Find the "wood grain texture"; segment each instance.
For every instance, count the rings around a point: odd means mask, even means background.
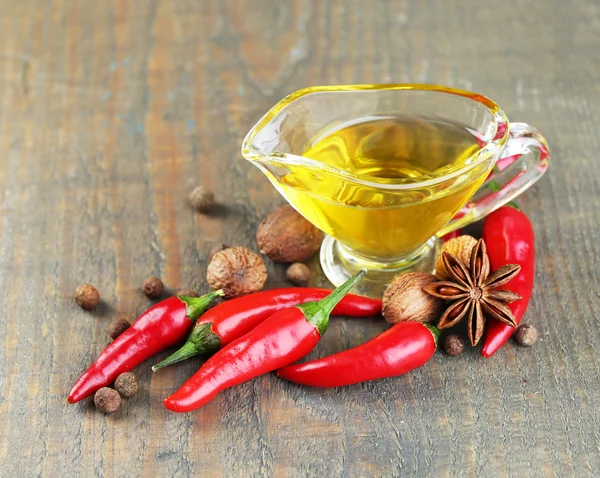
[[[178,1],[0,0],[0,291],[0,476],[570,476],[585,477],[600,473],[600,240],[598,151],[600,147],[600,8],[597,1],[524,0],[336,1]],[[310,390],[265,376],[224,393],[194,415],[168,414],[161,403],[201,362],[195,360],[151,374],[148,363],[137,369],[144,389],[113,416],[97,414],[90,401],[68,406],[65,398],[73,382],[108,342],[108,324],[116,314],[132,319],[151,303],[138,291],[145,276],[159,274],[170,288],[193,287],[205,291],[206,253],[218,241],[255,247],[254,232],[264,215],[283,202],[261,173],[240,159],[239,148],[246,131],[280,98],[299,88],[320,83],[430,82],[474,90],[498,100],[513,120],[530,122],[546,134],[554,154],[549,174],[520,200],[537,230],[536,290],[526,319],[540,328],[541,339],[532,350],[509,345],[491,359],[483,360],[475,349],[454,360],[438,353],[428,365],[403,377],[334,390]],[[385,329],[381,319],[335,320],[313,356],[325,355],[359,343]],[[194,215],[184,200],[194,183],[214,188],[222,207],[213,215]],[[82,281],[96,284],[105,302],[90,314],[75,307],[71,294]],[[285,284],[284,268],[269,263],[269,287]],[[319,283],[325,284],[315,257],[310,262]]]

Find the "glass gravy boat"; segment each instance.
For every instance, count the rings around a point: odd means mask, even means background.
[[[478,220],[516,197],[539,179],[548,167],[549,149],[543,136],[531,126],[521,123],[511,123],[496,103],[482,95],[440,86],[407,84],[403,85],[364,85],[312,87],[295,92],[279,102],[253,127],[244,140],[241,154],[263,172],[292,206],[327,235],[321,248],[321,264],[328,279],[337,287],[363,267],[369,272],[358,287],[358,293],[379,298],[396,274],[413,270],[433,272],[441,236]],[[392,156],[417,154],[433,162],[449,152],[438,145],[440,135],[471,135],[474,147],[464,153],[456,167],[413,178],[358,174],[351,162],[339,160],[344,157],[335,143],[319,156],[326,162],[305,154],[323,139],[354,125],[381,120],[392,121],[389,131]],[[438,133],[440,124],[461,125],[455,129]],[[393,123],[398,118],[417,118],[407,123]],[[396,144],[396,136],[403,139]]]

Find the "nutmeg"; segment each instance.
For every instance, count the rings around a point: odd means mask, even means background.
[[[468,266],[472,249],[477,244],[477,240],[473,237],[468,235],[462,235],[452,239],[442,245],[441,250],[436,262],[435,269],[436,276],[441,280],[448,280],[449,276],[443,263],[442,256],[442,252],[446,251],[456,257],[466,265]]]
[[[223,243],[218,243],[210,249],[207,258],[208,263],[210,263],[215,254],[229,247],[227,244]]]
[[[260,251],[274,261],[284,263],[301,262],[312,256],[319,248],[323,240],[324,234],[289,205],[285,205],[278,208],[268,215],[260,224],[257,231],[257,241]]]
[[[438,281],[437,277],[432,274],[424,272],[411,272],[397,276],[385,291],[383,298],[383,306],[382,313],[387,322],[394,324],[405,321],[411,321],[430,322],[438,318],[443,310],[443,301],[429,295],[423,291],[423,287],[430,284]]]
[[[259,255],[244,247],[231,247],[216,253],[207,268],[207,281],[209,286],[214,290],[222,289],[226,298],[230,298],[256,292],[262,289],[267,278],[267,270],[263,260]]]

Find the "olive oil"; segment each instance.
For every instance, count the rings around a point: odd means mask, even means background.
[[[444,226],[478,189],[486,176],[488,165],[466,168],[480,148],[477,138],[464,126],[432,118],[413,116],[396,116],[381,118],[363,118],[324,132],[314,139],[302,155],[314,162],[313,166],[288,164],[286,168],[289,172],[281,178],[281,186],[285,194],[296,208],[318,227],[360,255],[379,260],[393,261],[415,252]]]

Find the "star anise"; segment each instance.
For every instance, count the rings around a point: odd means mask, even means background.
[[[504,266],[490,274],[490,264],[485,243],[481,238],[471,252],[469,265],[465,264],[453,255],[445,251],[441,254],[444,266],[450,277],[450,281],[441,281],[425,286],[423,290],[433,296],[451,302],[438,324],[438,328],[443,329],[452,327],[466,317],[468,322],[467,331],[472,345],[476,345],[482,337],[486,318],[492,318],[516,328],[516,321],[511,311],[505,304],[520,299],[519,295],[511,291],[498,288],[507,283],[520,272],[520,265],[511,264]]]

